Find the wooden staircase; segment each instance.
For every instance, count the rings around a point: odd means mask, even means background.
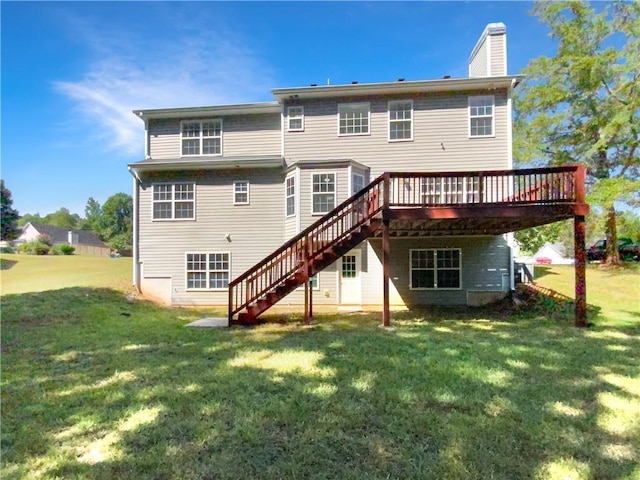
[[[236,322],[246,325],[256,324],[260,315],[295,289],[304,284],[312,277],[333,263],[374,233],[382,224],[381,213],[383,202],[383,175],[375,180],[280,247],[280,248],[238,277],[229,283],[229,323]]]

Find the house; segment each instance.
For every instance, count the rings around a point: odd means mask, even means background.
[[[566,249],[562,243],[553,243],[547,242],[534,254],[534,260],[538,263],[560,264],[565,265],[569,265],[574,263],[574,259],[570,258],[566,258]]]
[[[35,240],[40,236],[45,235],[50,239],[53,245],[60,244],[67,244],[75,247],[75,252],[79,253],[102,256],[108,256],[110,253],[110,248],[100,240],[100,239],[94,232],[82,230],[72,230],[50,225],[29,222],[23,227],[20,235],[15,242],[17,244],[29,242]]]
[[[134,218],[134,283],[143,293],[173,305],[229,305],[229,319],[251,324],[275,302],[303,306],[308,317],[314,303],[341,306],[383,305],[383,322],[388,325],[390,305],[479,305],[505,297],[514,287],[512,244],[514,230],[575,217],[580,232],[587,207],[584,201],[584,170],[579,167],[513,170],[512,145],[512,93],[523,77],[507,74],[506,29],[502,23],[487,25],[469,57],[469,77],[340,85],[315,85],[273,89],[273,102],[133,111],[145,125],[145,159],[128,165],[133,178]]]

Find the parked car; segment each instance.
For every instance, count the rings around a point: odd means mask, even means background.
[[[606,240],[599,240],[587,249],[586,255],[588,261],[601,261],[605,259],[606,255]],[[639,254],[640,252],[631,248],[634,244],[630,238],[623,237],[618,239],[618,251],[622,259],[635,260],[634,256]]]
[[[633,243],[631,244],[627,244],[623,246],[619,250],[621,258],[627,261],[640,261],[640,243]]]

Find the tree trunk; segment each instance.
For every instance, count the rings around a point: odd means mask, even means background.
[[[616,214],[614,205],[611,205],[607,210],[606,233],[606,252],[605,265],[620,265],[620,260],[618,244]]]

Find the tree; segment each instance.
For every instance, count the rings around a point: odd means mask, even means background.
[[[13,208],[13,203],[11,191],[5,187],[4,179],[0,179],[0,193],[1,197],[0,216],[1,227],[0,240],[14,240],[19,234],[19,230],[17,222],[19,217],[18,211]]]
[[[102,217],[102,209],[100,203],[92,197],[90,197],[87,202],[87,204],[85,207],[85,220],[83,225],[83,229],[90,230],[94,232],[99,233],[101,217]]]
[[[44,218],[40,216],[39,212],[35,214],[25,213],[18,221],[18,225],[22,227],[26,225],[28,223],[38,223],[43,224],[44,222]]]
[[[640,187],[640,2],[618,3],[606,6],[599,13],[587,3],[572,1],[568,2],[536,2],[532,12],[550,27],[550,36],[558,41],[558,48],[554,57],[541,56],[531,61],[524,71],[527,76],[515,100],[516,116],[514,125],[516,154],[520,163],[561,165],[580,164],[587,166],[590,201],[607,211],[606,233],[608,249],[607,262],[618,263],[615,202],[635,202]]]
[[[43,222],[45,224],[65,228],[70,230],[77,229],[81,219],[78,214],[71,214],[67,208],[63,207],[53,213],[49,214],[44,217]]]
[[[132,197],[124,193],[117,193],[108,198],[102,207],[102,212],[99,224],[99,229],[98,233],[104,241],[108,243],[114,248],[120,249],[125,248],[131,248],[133,241],[133,233],[132,218],[133,204]]]

